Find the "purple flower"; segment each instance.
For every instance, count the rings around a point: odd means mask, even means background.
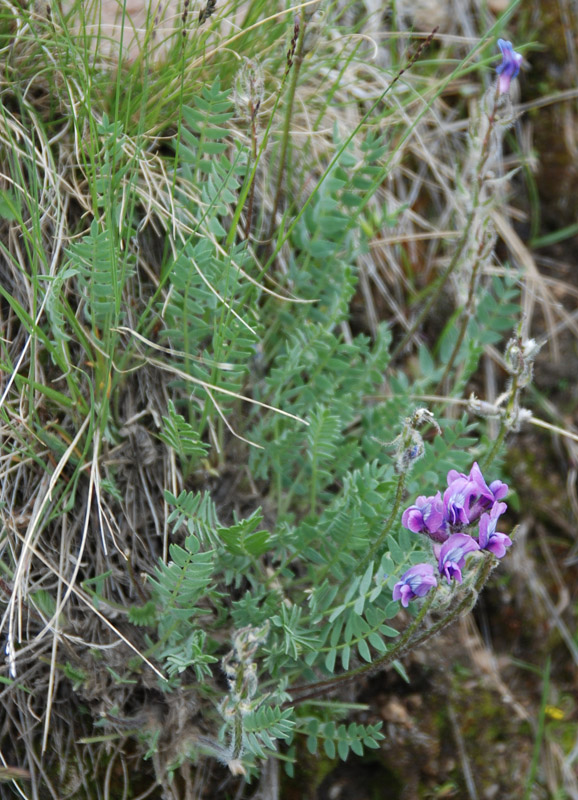
[[[444,520],[452,526],[457,526],[466,525],[470,523],[469,512],[469,505],[472,496],[476,494],[476,486],[469,478],[456,472],[455,470],[451,470],[448,474],[448,487],[444,493],[443,500],[443,510]]]
[[[491,508],[495,502],[503,499],[508,492],[508,486],[500,480],[495,480],[488,486],[476,461],[470,471],[469,479],[475,487],[475,494],[479,496],[469,511],[469,519],[470,523],[476,520],[482,512]]]
[[[517,76],[523,59],[522,55],[514,51],[512,44],[508,41],[499,38],[497,43],[502,54],[502,63],[495,69],[499,76],[498,83],[498,88],[499,94],[504,94],[509,92],[511,80]]]
[[[496,531],[497,522],[499,517],[508,509],[506,503],[495,502],[489,514],[486,513],[481,516],[479,526],[479,536],[478,540],[480,548],[491,552],[500,559],[506,554],[506,548],[512,545],[511,539],[506,534]]]
[[[433,565],[426,563],[420,563],[407,570],[401,578],[395,585],[393,591],[393,600],[401,600],[402,607],[407,607],[410,600],[416,597],[424,597],[437,583]]]
[[[454,577],[460,584],[462,581],[461,570],[465,563],[465,556],[469,553],[480,549],[479,543],[469,535],[461,533],[453,534],[439,549],[439,558],[438,563],[440,575],[445,575],[449,584]]]
[[[475,484],[479,494],[492,502],[503,499],[508,491],[508,486],[500,480],[493,481],[488,487],[477,462],[474,463],[470,471],[469,479]]]
[[[437,539],[444,542],[448,535],[439,530],[443,523],[443,504],[439,490],[436,495],[431,497],[419,496],[416,500],[415,504],[407,508],[402,515],[402,525],[415,533],[427,532],[429,534],[433,534],[432,538]],[[434,535],[439,532],[439,536]]]

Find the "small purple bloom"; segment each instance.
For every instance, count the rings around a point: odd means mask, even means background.
[[[402,525],[415,533],[426,532],[430,534],[435,534],[443,523],[443,504],[439,490],[436,495],[431,497],[419,496],[416,500],[415,504],[407,508],[402,515]],[[442,533],[442,542],[448,537]]]
[[[474,483],[479,494],[493,502],[500,499],[506,495],[508,491],[508,486],[499,480],[494,481],[489,488],[476,461],[470,471],[469,479]]]
[[[442,546],[439,551],[439,559],[438,563],[440,575],[445,575],[449,584],[454,577],[460,584],[462,581],[461,570],[465,563],[465,556],[469,553],[480,549],[479,543],[468,534],[458,533],[451,536]]]
[[[489,551],[499,558],[502,558],[506,552],[506,548],[512,545],[511,539],[506,534],[496,531],[498,518],[506,511],[507,507],[505,503],[495,502],[489,514],[486,513],[481,516],[479,526],[479,547]]]
[[[476,486],[469,478],[451,470],[448,474],[448,487],[444,493],[443,500],[443,508],[444,520],[448,522],[451,526],[457,526],[466,525],[470,523],[469,512],[469,505],[472,496],[476,494]]]
[[[522,55],[514,51],[513,46],[510,42],[499,38],[497,43],[502,54],[502,63],[495,69],[499,76],[498,83],[498,88],[499,94],[504,94],[509,92],[511,80],[518,75],[523,58]]]
[[[488,510],[492,507],[495,502],[504,498],[508,492],[508,486],[500,480],[494,481],[488,486],[476,461],[470,471],[469,479],[475,487],[474,494],[478,495],[476,502],[470,509],[469,514],[469,519],[470,523],[475,521],[483,511]]]
[[[453,482],[459,479],[466,479],[469,477],[463,473],[460,473],[455,470],[450,470],[447,474],[447,482],[448,486]]]
[[[502,500],[507,494],[509,489],[508,485],[499,480],[495,480],[489,485],[489,489],[493,496],[495,501]]]
[[[437,583],[433,565],[426,563],[420,563],[407,570],[401,578],[395,585],[393,591],[393,600],[401,600],[402,607],[407,607],[410,600],[416,597],[424,597]]]

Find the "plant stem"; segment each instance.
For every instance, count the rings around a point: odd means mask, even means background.
[[[426,304],[416,318],[411,326],[406,332],[403,338],[392,351],[392,360],[396,358],[404,349],[428,315],[438,299],[449,278],[451,277],[458,263],[468,238],[469,228],[473,219],[473,209],[468,215],[464,227],[464,232],[458,244],[457,248],[447,269],[434,285],[434,290]]]
[[[360,674],[364,674],[372,670],[377,671],[383,668],[393,661],[417,630],[432,604],[436,593],[432,593],[419,611],[415,619],[409,626],[393,648],[376,661],[369,664],[365,664],[334,677],[319,682],[292,687],[290,692],[308,692],[302,697],[292,703],[303,702],[311,697],[330,690],[335,686],[352,680]]]
[[[305,29],[305,22],[302,20],[300,27],[291,82],[289,90],[287,106],[284,124],[276,187],[270,224],[267,240],[271,240],[275,227],[275,221],[280,199],[286,160],[293,107],[297,85],[298,78],[303,58],[303,48]]]
[[[259,109],[260,101],[258,101],[255,107],[251,99],[250,113],[251,111],[251,121],[252,159],[254,164],[257,159],[257,145],[256,122],[256,116]],[[254,199],[255,181],[252,181],[251,183],[248,201],[248,208],[245,229],[245,235],[247,239],[249,239],[251,230],[252,219],[253,213]]]
[[[481,192],[484,182],[484,169],[490,153],[489,147],[496,117],[495,111],[498,95],[498,86],[496,83],[496,92],[492,109],[488,119],[488,127],[481,146],[479,159],[475,171],[475,179],[471,199],[471,209],[466,218],[463,233],[453,257],[448,267],[439,280],[428,301],[401,341],[392,351],[392,358],[396,357],[406,346],[437,301],[448,280],[456,269],[470,234],[470,230],[479,202]]]
[[[459,333],[448,362],[436,390],[436,394],[442,393],[445,383],[448,378],[463,343],[469,322],[471,320],[473,311],[473,304],[479,269],[482,261],[482,254],[485,247],[485,242],[483,237],[479,244],[475,262],[472,270],[466,303],[463,311]]]
[[[518,396],[520,389],[518,386],[518,375],[513,375],[510,398],[506,410],[502,419],[499,431],[490,452],[482,464],[481,469],[485,471],[489,468],[499,452],[503,443],[510,425],[508,421],[510,415],[518,401]]]
[[[331,690],[335,687],[345,684],[364,674],[370,675],[383,669],[410,649],[420,646],[454,622],[461,614],[469,610],[473,606],[495,563],[495,557],[487,555],[473,587],[467,591],[462,600],[441,619],[424,631],[420,632],[420,626],[431,606],[435,597],[434,591],[424,604],[413,621],[402,635],[393,648],[371,664],[365,664],[334,677],[319,682],[292,687],[289,692],[304,692],[303,696],[297,698],[286,705],[293,705],[300,703]]]

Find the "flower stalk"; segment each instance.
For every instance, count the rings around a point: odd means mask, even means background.
[[[445,382],[452,368],[466,333],[468,323],[473,311],[477,284],[482,267],[491,254],[493,245],[493,233],[488,236],[487,227],[491,210],[491,197],[487,196],[489,186],[488,165],[492,157],[499,155],[503,131],[513,122],[514,116],[509,97],[510,82],[518,73],[522,57],[514,52],[511,44],[500,39],[498,43],[503,56],[503,63],[496,68],[499,78],[482,99],[481,111],[473,121],[469,137],[472,168],[470,180],[471,190],[464,189],[467,213],[463,223],[463,232],[449,265],[435,284],[425,305],[392,353],[394,358],[405,348],[437,302],[450,278],[455,277],[459,267],[462,274],[468,271],[468,256],[462,261],[462,256],[469,243],[473,241],[473,263],[469,270],[469,287],[458,338],[439,386]],[[480,139],[480,129],[483,133]]]
[[[268,237],[271,241],[275,229],[277,212],[280,200],[286,161],[293,108],[300,69],[303,57],[305,26],[304,20],[297,17],[295,21],[293,36],[287,55],[287,65],[283,80],[285,81],[290,70],[293,69],[289,91],[280,151],[277,179]]]

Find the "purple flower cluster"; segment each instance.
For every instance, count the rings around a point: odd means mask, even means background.
[[[448,485],[442,496],[439,490],[433,497],[419,496],[415,503],[403,512],[402,525],[415,533],[422,533],[432,540],[434,554],[437,558],[439,574],[450,582],[455,578],[460,584],[467,554],[479,550],[486,550],[501,559],[511,544],[510,538],[497,530],[498,519],[507,509],[507,504],[502,501],[508,491],[508,486],[499,480],[487,484],[476,461],[467,475],[450,469],[447,478]],[[437,582],[432,564],[424,563],[410,567],[394,587],[393,600],[400,600],[405,608],[413,597],[423,597]],[[477,536],[465,529],[476,524],[478,525]]]

